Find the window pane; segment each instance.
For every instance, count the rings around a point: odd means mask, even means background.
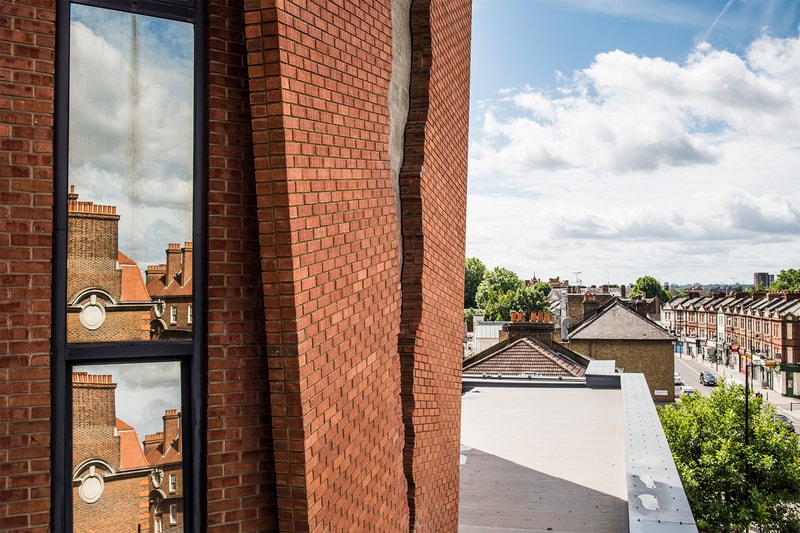
[[[171,531],[183,531],[182,457],[183,437],[181,418],[181,389],[180,362],[73,366],[72,395],[73,444],[72,471],[73,531],[156,531],[159,522],[169,520]]]
[[[193,28],[190,24],[75,4],[71,9],[70,36],[69,179],[67,293],[67,342],[98,342],[192,337],[187,311],[192,298],[193,96]],[[168,306],[179,307],[181,319],[171,321],[163,313]]]

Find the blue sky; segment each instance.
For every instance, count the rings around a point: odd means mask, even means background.
[[[800,268],[800,197],[796,185],[800,159],[800,55],[800,0],[663,1],[659,0],[475,0],[473,14],[470,151],[467,256],[480,258],[488,266],[506,266],[525,278],[558,276],[591,284],[632,282],[646,274],[668,283],[750,283],[753,272]]]

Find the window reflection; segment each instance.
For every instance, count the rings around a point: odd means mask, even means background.
[[[183,531],[183,494],[182,490],[183,452],[180,393],[181,389],[179,362],[106,365],[88,365],[73,368],[72,391],[73,448],[72,469],[73,501],[73,530],[77,532],[102,531],[154,531],[165,520],[170,524],[169,532]]]
[[[192,256],[193,29],[190,24],[75,4],[71,9],[70,40],[69,175],[67,266],[67,342],[100,342],[191,338]],[[163,312],[174,307],[178,313],[174,320]]]

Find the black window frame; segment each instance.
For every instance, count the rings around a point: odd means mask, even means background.
[[[181,365],[183,448],[183,526],[185,531],[205,530],[206,524],[206,448],[207,326],[206,321],[207,281],[207,67],[207,2],[203,0],[59,0],[56,4],[55,96],[54,148],[53,267],[51,394],[51,530],[56,531],[72,531],[72,380],[71,367],[83,364],[179,361]],[[194,29],[194,86],[193,90],[194,120],[193,143],[193,252],[192,339],[181,341],[136,341],[85,343],[67,343],[66,326],[68,188],[70,37],[70,14],[73,3],[190,23]]]

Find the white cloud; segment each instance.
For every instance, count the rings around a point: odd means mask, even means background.
[[[594,62],[553,93],[526,88],[508,92],[492,103],[484,102],[483,115],[474,117],[471,132],[467,255],[515,269],[524,277],[539,269],[542,275],[564,276],[573,270],[608,269],[613,282],[630,282],[659,268],[673,282],[728,282],[725,272],[777,271],[798,266],[797,243],[800,231],[800,192],[795,185],[800,164],[800,73],[800,40],[760,37],[741,57],[701,43],[683,64],[614,51],[598,54]],[[696,246],[704,252],[688,266],[681,259]],[[607,276],[596,272],[598,283]]]
[[[192,233],[192,181],[193,76],[191,54],[191,27],[183,23],[157,21],[148,17],[136,16],[138,40],[132,38],[133,15],[77,5],[73,10],[70,57],[70,184],[75,186],[80,200],[116,206],[120,217],[120,249],[142,265],[164,262],[164,250],[170,242],[190,241]],[[154,225],[153,220],[163,220],[166,224]]]

